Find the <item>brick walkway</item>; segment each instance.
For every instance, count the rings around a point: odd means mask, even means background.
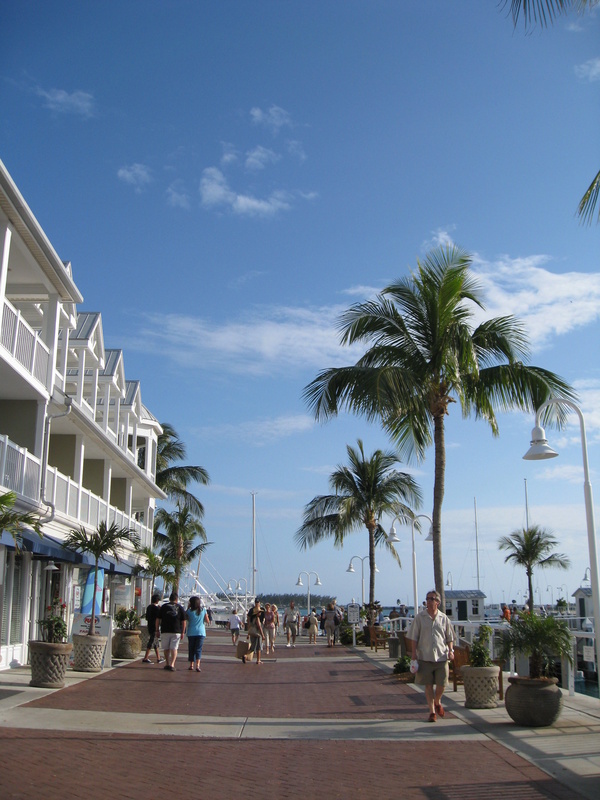
[[[188,672],[183,649],[175,673],[136,661],[20,706],[12,712],[16,721],[19,717],[45,720],[40,727],[0,726],[0,799],[5,800],[37,800],[41,797],[94,800],[153,800],[168,793],[197,800],[235,800],[246,794],[262,800],[293,798],[354,798],[447,800],[548,799],[576,800],[581,797],[506,747],[481,735],[449,713],[435,725],[424,723],[426,712],[423,696],[347,648],[300,644],[294,649],[281,648],[260,667],[235,660],[229,638],[225,633],[210,631],[200,674]],[[180,733],[187,728],[195,732],[197,719],[207,717],[224,723],[231,718],[257,721],[267,732],[257,739],[248,734],[227,738]],[[70,718],[111,720],[111,732],[62,730],[58,721]],[[143,733],[157,714],[166,726],[178,715],[172,728],[178,735]],[[297,720],[312,721],[314,733],[291,739],[288,727]],[[398,736],[372,739],[371,731],[388,724],[397,726]],[[132,718],[142,725],[140,733],[122,732]],[[288,738],[279,738],[279,720],[283,722]]]

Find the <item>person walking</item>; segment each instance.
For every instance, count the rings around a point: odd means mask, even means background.
[[[197,596],[191,596],[189,602],[189,607],[186,612],[188,645],[188,653],[189,671],[201,671],[200,665],[203,647],[206,636],[206,626],[207,614],[206,609],[201,607],[200,598]]]
[[[166,662],[164,669],[171,671],[175,671],[175,664],[178,652],[179,645],[181,640],[185,634],[187,621],[184,610],[178,601],[179,597],[177,592],[172,592],[169,599],[169,602],[159,607],[155,630],[158,635],[160,629],[161,644],[164,654]]]
[[[270,604],[265,602],[264,621],[263,627],[265,636],[265,651],[267,655],[274,650],[275,628],[275,615]]]
[[[411,645],[411,657],[413,662],[417,662],[416,667],[415,683],[424,686],[426,699],[429,710],[428,722],[436,722],[437,716],[444,717],[445,713],[441,700],[448,681],[448,661],[454,659],[454,631],[448,616],[439,610],[441,596],[434,589],[426,594],[426,611],[416,615],[411,625],[407,638]]]
[[[336,620],[337,612],[334,603],[329,603],[325,615],[325,621],[324,625],[327,638],[327,647],[334,647]]]
[[[159,648],[160,638],[156,628],[156,620],[158,616],[158,612],[161,595],[156,593],[151,596],[151,603],[147,606],[146,613],[146,619],[149,637],[146,652],[142,663],[151,663],[150,654],[153,648],[155,651],[157,664],[163,663],[164,659],[160,658]]]
[[[313,608],[310,613],[308,620],[309,624],[308,630],[309,640],[309,644],[316,644],[319,626],[319,620],[316,615],[316,610]]]
[[[264,622],[264,611],[261,607],[259,598],[256,598],[254,607],[248,612],[248,630],[250,641],[250,645],[249,652],[256,653],[257,665],[261,665],[261,650],[264,637],[263,620]],[[242,662],[247,663],[245,654],[242,658]]]
[[[284,613],[283,624],[287,637],[287,642],[286,647],[295,647],[295,643],[298,630],[298,625],[300,617],[298,610],[295,607],[295,603],[292,599],[289,604]]]
[[[235,607],[229,617],[229,629],[232,637],[232,641],[233,645],[236,645],[239,638],[242,623],[238,613],[238,611]]]

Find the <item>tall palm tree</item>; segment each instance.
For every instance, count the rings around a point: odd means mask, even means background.
[[[508,536],[501,537],[498,545],[501,550],[510,551],[505,558],[505,563],[509,562],[525,568],[528,582],[529,600],[529,609],[533,613],[534,607],[533,584],[533,567],[567,569],[570,565],[570,561],[565,555],[553,552],[558,542],[552,533],[536,525],[514,531]]]
[[[197,482],[203,485],[208,485],[210,480],[208,472],[203,467],[182,465],[175,463],[187,457],[185,445],[179,438],[173,426],[168,423],[161,423],[162,433],[158,436],[156,467],[156,483],[167,495],[174,502],[183,507],[187,507],[194,515],[201,517],[204,512],[201,502],[187,489],[189,482]]]
[[[40,537],[44,537],[41,528],[42,523],[39,516],[31,512],[23,512],[15,511],[14,508],[17,498],[14,492],[10,491],[0,495],[0,532],[5,531],[11,535],[14,541],[16,549],[19,550],[22,543],[22,533],[25,528],[30,528],[36,532]]]
[[[488,422],[494,435],[499,434],[495,412],[516,408],[530,413],[555,394],[570,399],[575,395],[566,382],[552,372],[522,363],[528,352],[527,338],[522,325],[512,316],[493,318],[472,327],[474,309],[484,309],[478,284],[469,272],[471,257],[456,246],[435,248],[418,264],[417,272],[386,287],[375,300],[354,305],[340,317],[341,344],[365,343],[371,345],[355,365],[325,369],[304,389],[304,396],[317,419],[325,420],[346,409],[372,420],[379,419],[398,447],[401,458],[423,460],[428,447],[433,443],[435,460],[433,502],[433,559],[435,586],[444,601],[444,579],[442,559],[441,519],[445,482],[446,455],[445,444],[445,418],[452,404],[458,403],[464,418],[473,415]],[[544,416],[546,424],[552,416],[563,422],[566,416],[566,408],[554,404],[549,414]]]
[[[83,525],[79,528],[70,530],[63,543],[66,548],[82,553],[90,554],[94,559],[94,588],[92,598],[92,611],[88,635],[95,635],[95,604],[98,581],[98,567],[100,558],[109,555],[119,562],[121,555],[119,550],[129,543],[135,549],[139,549],[140,541],[138,534],[132,529],[125,527],[119,527],[114,521],[109,527],[105,521],[101,521],[95,530],[89,533]]]
[[[503,7],[509,6],[515,28],[522,16],[526,29],[531,24],[538,24],[544,27],[553,22],[555,18],[575,8],[580,13],[587,9],[592,9],[599,4],[600,0],[503,0]],[[600,197],[600,171],[599,171],[578,204],[577,214],[583,222],[591,223]],[[598,212],[598,219],[600,222],[600,206]]]
[[[150,595],[154,594],[155,584],[157,578],[162,578],[166,586],[173,582],[174,574],[173,568],[174,564],[147,546],[138,550],[138,554],[143,557],[145,564],[139,564],[136,568],[137,573],[143,573],[151,576],[152,579]]]
[[[306,549],[328,538],[333,538],[335,546],[341,547],[347,534],[363,526],[367,529],[370,574],[369,585],[369,608],[372,615],[375,601],[375,547],[379,544],[387,544],[386,533],[380,522],[383,514],[410,516],[412,512],[406,503],[418,507],[422,501],[419,487],[411,476],[393,468],[400,461],[395,453],[377,450],[369,457],[365,456],[363,442],[359,439],[357,448],[347,445],[348,466],[338,466],[329,478],[329,484],[334,494],[314,497],[306,506],[302,525],[295,535],[295,540],[301,549]],[[390,546],[391,552],[396,556],[394,548]]]
[[[173,567],[173,574],[171,583],[173,591],[178,592],[182,571],[193,559],[200,555],[209,544],[206,540],[206,532],[201,522],[197,519],[189,508],[178,506],[174,512],[168,512],[164,507],[157,510],[154,537],[154,544],[159,550],[160,557],[167,560]],[[200,544],[193,544],[198,537],[202,540]]]

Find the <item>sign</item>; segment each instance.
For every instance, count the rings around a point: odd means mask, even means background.
[[[112,653],[112,618],[107,615],[96,615],[95,620],[95,633],[99,635],[107,637],[107,644],[103,657],[102,666],[104,669],[108,654]],[[73,621],[71,634],[67,640],[73,642],[73,635],[88,635],[91,618],[91,614],[75,613],[73,616]],[[70,656],[70,665],[73,666],[73,650]],[[109,666],[111,656],[109,654]]]
[[[586,662],[594,663],[595,658],[594,657],[594,647],[585,645],[583,647],[583,661]]]
[[[359,604],[355,603],[351,603],[346,606],[348,624],[360,624],[360,608]]]

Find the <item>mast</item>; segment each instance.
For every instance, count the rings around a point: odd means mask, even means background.
[[[529,530],[529,518],[528,499],[527,484],[527,480],[525,477],[524,481],[525,493],[525,500],[526,522],[526,530]]]
[[[255,584],[256,572],[256,536],[255,513],[255,500],[256,492],[251,492],[252,500],[252,574],[251,579],[252,593],[252,601],[253,603],[256,596],[256,588]]]
[[[476,498],[474,498],[475,529],[476,558],[476,569],[477,585],[477,589],[480,590],[480,573],[479,558],[478,535],[477,508]]]

